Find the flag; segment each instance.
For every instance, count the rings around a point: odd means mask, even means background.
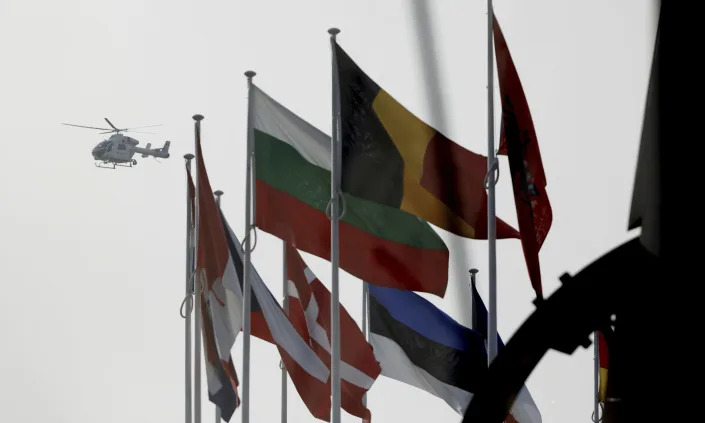
[[[251,262],[249,270],[251,293],[251,323],[261,322],[257,324],[251,324],[251,335],[275,344],[295,386],[306,385],[310,392],[299,393],[302,397],[325,394],[330,395],[330,372],[328,367],[311,347],[306,328],[305,321],[289,319],[269,290]],[[244,254],[241,244],[227,222],[223,215],[223,226],[227,229],[228,244],[230,248],[230,253],[236,265],[239,281],[243,281],[243,262]],[[324,411],[329,412],[330,404]]]
[[[239,384],[233,362],[231,357],[226,363],[219,359],[217,350],[216,341],[213,331],[213,322],[208,303],[203,295],[200,298],[204,352],[205,352],[206,374],[209,400],[215,404],[221,412],[221,416],[225,421],[229,421],[235,410],[240,404],[240,399],[238,395],[237,388]]]
[[[331,295],[328,290],[307,266],[296,249],[288,245],[286,253],[287,271],[289,283],[287,291],[290,315],[302,316],[307,324],[312,344],[324,361],[330,365],[331,341]],[[381,370],[370,345],[355,321],[341,304],[340,306],[340,332],[341,406],[349,413],[369,421],[371,417],[370,411],[362,404],[363,397],[375,381]],[[330,396],[330,389],[325,397]]]
[[[480,378],[487,370],[487,358],[484,344],[480,334],[459,324],[431,303],[416,293],[369,285],[370,339],[375,355],[381,366],[382,375],[408,384],[426,391],[442,399],[459,414],[463,413],[470,401]]]
[[[229,421],[240,402],[237,391],[238,382],[230,351],[242,326],[242,293],[237,281],[234,266],[229,254],[224,231],[212,192],[204,162],[199,139],[196,144],[198,184],[197,192],[198,212],[196,273],[201,289],[200,303],[202,316],[202,327],[195,330],[202,330],[204,347],[209,400],[219,408],[225,421]],[[189,171],[189,179],[192,186],[191,176]]]
[[[340,91],[342,154],[341,182],[343,191],[358,197],[406,211],[439,227],[463,237],[487,240],[487,197],[484,182],[487,171],[487,158],[468,150],[447,138],[412,114],[365,74],[340,46],[335,44],[335,52]],[[519,238],[519,233],[498,217],[496,238]]]
[[[608,372],[609,362],[608,347],[606,339],[602,331],[598,331],[598,347],[599,369],[598,401],[604,403],[606,398]]]
[[[298,249],[328,260],[330,259],[330,221],[327,215],[331,183],[331,141],[329,137],[278,103],[254,85],[252,91],[256,178],[256,223],[259,228],[280,238]],[[431,293],[443,296],[446,290],[449,253],[447,247],[429,224],[404,211],[346,194],[342,195],[339,246],[340,267],[358,278],[380,285]]]
[[[546,190],[546,180],[537,139],[528,104],[516,69],[499,25],[495,16],[493,28],[494,32],[497,69],[502,105],[502,122],[499,153],[508,155],[521,240],[530,280],[538,298],[543,298],[540,267],[538,253],[549,231],[552,221],[552,210]]]
[[[540,423],[542,420],[540,412],[526,386],[523,386],[514,402],[506,421],[509,422],[515,421],[521,423]],[[483,301],[473,282],[472,287],[472,299],[473,329],[481,334],[482,338],[486,342],[488,338],[488,313]],[[499,352],[505,346],[498,332],[497,334],[497,346]]]

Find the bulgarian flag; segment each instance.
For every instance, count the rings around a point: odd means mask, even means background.
[[[331,138],[278,103],[257,87],[253,86],[252,97],[256,182],[256,224],[259,228],[280,238],[296,248],[325,259],[330,260],[330,221],[327,214],[331,188]],[[449,253],[443,241],[427,222],[396,207],[392,207],[344,193],[339,230],[339,247],[340,267],[358,278],[383,286],[425,292],[443,296],[447,285]]]

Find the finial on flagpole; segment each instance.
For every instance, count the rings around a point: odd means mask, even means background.
[[[469,270],[469,271],[471,275],[471,281],[474,285],[475,281],[476,275],[479,271],[478,269],[474,268],[473,268]]]
[[[190,153],[188,153],[183,156],[183,157],[188,161],[192,160],[194,157],[194,155]]]
[[[216,190],[214,193],[214,194],[216,198],[216,203],[219,208],[220,206],[220,199],[223,194],[223,191],[221,190]]]
[[[329,35],[330,34],[331,34],[331,38],[335,39],[337,35],[338,34],[340,33],[340,29],[333,27],[328,30]]]
[[[256,72],[251,70],[249,70],[244,73],[245,75],[248,79],[252,79],[256,74]]]
[[[203,120],[204,118],[204,116],[199,114],[197,114],[193,116],[193,119],[198,122],[199,121]]]

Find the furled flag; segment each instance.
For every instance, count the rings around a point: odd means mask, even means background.
[[[515,200],[515,204],[524,254],[532,286],[538,298],[543,298],[540,267],[538,253],[549,231],[552,221],[552,210],[546,190],[546,180],[537,139],[528,104],[517,72],[499,25],[495,17],[493,29],[494,33],[497,69],[502,105],[502,127],[498,154],[504,154],[508,156]]]
[[[251,291],[251,335],[272,343],[277,346],[283,362],[296,386],[307,383],[313,395],[330,394],[330,374],[329,367],[319,357],[312,347],[309,339],[305,321],[292,320],[288,318],[259,275],[251,262],[249,271]],[[228,243],[241,286],[243,279],[243,262],[244,254],[241,244],[223,216],[222,217],[223,224],[227,231]]]
[[[201,150],[200,142],[197,142],[197,162],[198,186],[197,193],[198,209],[196,277],[200,286],[203,340],[205,355],[209,400],[219,408],[225,421],[229,421],[240,402],[237,393],[238,381],[233,364],[230,351],[242,326],[242,294],[232,260],[229,253],[224,231],[210,185]]]
[[[327,213],[330,198],[331,176],[331,138],[278,103],[254,85],[252,92],[256,177],[256,226],[280,238],[298,249],[328,260],[330,259],[330,223]],[[447,285],[449,252],[445,244],[428,223],[398,209],[343,193],[339,231],[339,249],[340,267],[355,276],[379,285],[430,293],[443,296]]]
[[[521,423],[540,423],[542,420],[541,415],[526,386],[523,386],[510,410],[510,413],[506,421],[509,422],[515,421]],[[484,303],[474,283],[472,285],[472,300],[473,322],[473,328],[480,334],[486,343],[488,336],[488,314]],[[498,350],[500,350],[505,346],[498,332],[497,337],[497,342]]]
[[[598,341],[599,375],[598,397],[598,401],[604,403],[606,398],[609,361],[608,347],[606,339],[602,331],[598,331]]]
[[[327,288],[316,277],[305,263],[295,248],[287,246],[286,256],[289,285],[287,290],[290,316],[304,316],[312,344],[324,361],[330,365],[331,341],[331,326],[330,322],[331,312],[331,295]],[[345,308],[341,304],[340,308],[341,378],[341,406],[349,413],[369,421],[372,415],[362,402],[363,397],[375,381],[381,370],[370,345],[366,340],[362,332]],[[330,408],[327,402],[326,416]],[[329,389],[325,398],[330,397]],[[318,403],[322,399],[313,399]]]
[[[487,239],[487,197],[484,182],[487,171],[487,158],[468,150],[447,138],[438,131],[422,121],[405,108],[364,73],[340,46],[335,44],[335,52],[340,91],[342,158],[341,182],[343,191],[360,198],[409,212],[441,228],[466,238]],[[519,232],[497,217],[496,226],[496,238],[519,238]]]
[[[381,365],[382,375],[414,386],[442,399],[459,414],[463,413],[470,401],[479,381],[487,370],[487,359],[485,347],[480,334],[459,324],[427,300],[412,292],[369,285],[370,340],[375,356]]]

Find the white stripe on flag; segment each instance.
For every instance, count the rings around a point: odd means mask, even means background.
[[[287,288],[287,295],[289,296],[300,300],[296,286],[293,281],[289,280],[288,279]]]
[[[305,313],[307,324],[311,338],[324,348],[325,352],[331,353],[331,348],[326,331],[323,326],[318,323],[317,319],[319,312],[317,302],[314,296],[312,295],[307,309]],[[341,360],[341,378],[348,382],[365,389],[370,389],[375,380],[366,374],[358,369]]]
[[[262,310],[266,322],[275,343],[286,351],[292,359],[308,373],[317,379],[325,383],[329,379],[330,371],[327,366],[323,363],[310,346],[299,334],[272,295],[266,286],[251,261],[249,269],[251,288]],[[226,221],[226,228],[240,258],[243,258],[244,253],[237,237]]]
[[[305,371],[321,381],[325,383],[328,379],[330,372],[328,368],[318,357],[308,344],[301,337],[285,315],[268,290],[251,264],[250,274],[252,274],[251,286],[263,311],[266,322],[276,343],[284,349]]]
[[[308,161],[327,170],[331,170],[330,137],[296,115],[277,102],[257,87],[253,85],[254,121],[254,129],[263,132],[292,146]]]
[[[510,410],[513,417],[520,423],[541,423],[542,419],[541,415],[526,386],[523,386]]]
[[[398,344],[387,338],[371,332],[369,343],[373,346],[374,354],[382,369],[382,375],[411,385],[428,392],[437,397],[441,398],[457,412],[462,415],[472,398],[472,394],[459,388],[445,383],[435,378],[426,371],[414,365]]]
[[[309,285],[315,280],[318,278],[314,274],[309,267],[307,267],[304,269],[304,273],[306,278]]]

